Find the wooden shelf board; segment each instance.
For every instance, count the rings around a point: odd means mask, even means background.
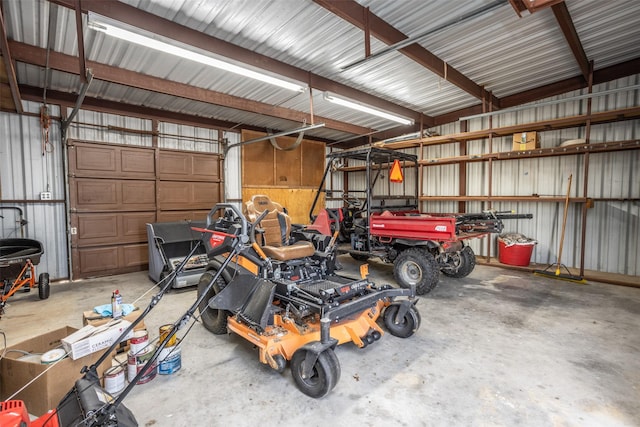
[[[436,145],[457,142],[484,139],[491,135],[496,137],[509,136],[516,132],[535,131],[545,131],[562,129],[585,125],[589,118],[592,125],[625,120],[635,119],[640,117],[640,107],[632,107],[623,109],[594,113],[590,117],[586,115],[581,115],[530,123],[520,124],[511,126],[467,132],[403,141],[393,142],[385,145],[385,148],[396,149],[417,147],[421,145]]]

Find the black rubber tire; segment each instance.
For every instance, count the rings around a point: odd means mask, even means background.
[[[302,366],[308,350],[300,349],[295,352],[291,360],[290,364],[292,375],[298,389],[305,394],[313,398],[320,398],[328,394],[335,386],[339,381],[341,372],[338,359],[333,350],[330,348],[322,352],[314,365],[312,376],[308,378],[302,378]]]
[[[439,280],[439,271],[438,266],[432,254],[425,249],[421,248],[412,248],[402,251],[394,261],[394,276],[399,285],[404,288],[409,288],[414,283],[416,287],[416,294],[423,295],[434,289]]]
[[[476,260],[475,255],[473,251],[470,246],[465,246],[461,252],[460,250],[460,264],[457,272],[453,273],[446,270],[442,270],[442,273],[449,277],[456,278],[460,278],[468,276],[474,269],[476,264]]]
[[[228,311],[224,310],[213,309],[208,307],[208,301],[223,290],[227,283],[221,275],[216,281],[213,286],[198,307],[202,322],[206,329],[214,334],[219,335],[227,333],[227,319],[232,313]],[[216,272],[212,269],[202,274],[198,283],[197,294],[199,298],[207,287]]]
[[[407,338],[413,335],[417,331],[420,326],[421,320],[420,314],[414,305],[411,306],[399,324],[395,324],[394,320],[400,308],[400,304],[391,304],[386,308],[383,316],[385,325],[389,332],[396,337]]]
[[[40,299],[43,300],[48,298],[50,294],[50,283],[49,274],[47,273],[42,273],[39,275],[38,282],[38,294]]]
[[[350,253],[350,256],[355,260],[363,262],[367,262],[370,257],[369,255],[358,254]]]

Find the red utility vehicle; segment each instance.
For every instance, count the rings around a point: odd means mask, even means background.
[[[316,228],[324,222],[339,223],[339,251],[349,253],[354,259],[365,261],[373,256],[394,264],[394,276],[401,287],[415,285],[417,294],[427,294],[438,284],[440,272],[448,276],[458,278],[465,277],[473,271],[476,262],[474,253],[466,240],[501,232],[503,228],[502,220],[532,218],[532,214],[518,214],[490,211],[480,213],[428,214],[419,212],[418,184],[419,180],[417,156],[398,151],[372,147],[362,149],[348,150],[330,153],[324,175],[310,211],[310,217]],[[319,212],[318,219],[312,215],[318,203],[320,192],[325,192],[327,201],[343,199],[344,207]],[[349,178],[335,176],[328,180],[331,171],[350,172]],[[343,189],[328,188],[329,184]],[[383,178],[387,173],[390,179]]]

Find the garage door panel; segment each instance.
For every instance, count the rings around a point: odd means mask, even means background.
[[[189,209],[188,202],[190,201],[193,188],[186,182],[159,182],[158,201],[160,209],[166,209],[171,207],[178,208]]]
[[[138,241],[143,241],[147,239],[146,228],[146,223],[152,223],[156,221],[156,217],[155,213],[134,213],[122,215],[121,219],[122,223],[122,236],[123,240],[128,240],[135,239]]]
[[[155,167],[154,152],[149,150],[122,149],[120,153],[121,157],[121,171],[126,175],[138,174],[152,176],[154,175]]]
[[[193,201],[201,206],[205,206],[208,204],[211,208],[216,203],[220,202],[219,185],[214,184],[210,183],[193,183]]]
[[[76,228],[76,233],[71,240],[74,247],[85,247],[95,245],[102,245],[117,242],[121,243],[140,242],[146,240],[146,223],[151,223],[156,222],[156,217],[155,212],[129,213],[74,213],[71,220],[72,226]]]
[[[210,209],[214,205],[220,201],[220,183],[180,182],[160,182],[160,187],[158,201],[159,208],[163,210],[179,210]]]
[[[159,174],[161,179],[166,178],[171,178],[175,179],[178,176],[189,177],[191,168],[190,165],[190,158],[183,153],[161,152],[159,156]]]
[[[122,208],[125,210],[132,210],[155,209],[155,182],[141,181],[120,181],[119,183],[122,188]]]
[[[118,267],[118,247],[100,247],[98,248],[86,248],[78,250],[79,260],[79,265],[75,266],[79,268],[79,273],[86,277],[88,274],[101,272],[105,270],[112,270]]]
[[[202,221],[206,220],[206,217],[210,210],[211,209],[205,210],[179,211],[163,211],[157,214],[157,222],[165,222],[188,221]]]
[[[119,248],[120,252],[121,260],[121,265],[125,267],[134,267],[146,264],[148,264],[148,248],[147,244],[133,244],[129,245],[125,245]]]
[[[71,236],[71,252],[74,278],[93,277],[144,270],[148,265],[147,223],[187,220],[203,221],[213,205],[221,200],[222,185],[220,156],[216,154],[186,152],[175,150],[75,141],[69,144],[69,185],[71,209],[71,225],[76,233]]]
[[[181,152],[165,152],[161,151],[159,155],[159,176],[161,180],[194,181],[215,181],[220,180],[220,157],[216,155]]]
[[[200,177],[203,179],[207,179],[216,180],[220,179],[219,163],[219,159],[217,156],[213,156],[193,155],[193,177]]]
[[[155,181],[142,181],[82,178],[81,178],[71,180],[70,184],[71,188],[71,192],[74,196],[71,201],[77,211],[115,210],[120,211],[151,210],[155,210]]]
[[[155,153],[153,149],[142,147],[136,147],[108,144],[88,143],[75,141],[69,144],[69,163],[73,176],[80,177],[107,178],[122,178],[155,179]]]
[[[89,209],[102,209],[109,208],[116,209],[120,195],[118,194],[119,188],[118,182],[110,180],[84,179],[78,179],[71,182],[72,188],[72,194],[75,195],[75,206],[78,210]]]
[[[111,241],[118,237],[118,215],[114,213],[115,214],[101,214],[77,215],[77,241],[79,245],[90,241],[96,243],[98,242]]]

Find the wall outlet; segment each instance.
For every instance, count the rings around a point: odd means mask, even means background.
[[[70,230],[70,234],[72,235],[76,235],[77,233],[77,228],[75,227],[71,227]]]
[[[52,200],[52,193],[50,192],[41,192],[40,195],[40,200]]]

